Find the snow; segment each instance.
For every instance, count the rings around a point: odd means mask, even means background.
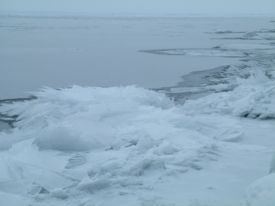
[[[247,204],[249,206],[263,206],[261,205],[269,206],[273,206],[275,201],[275,184],[274,186],[275,178],[275,174],[273,173],[271,174],[266,176],[259,179],[249,186],[249,188],[247,192],[248,199]]]

